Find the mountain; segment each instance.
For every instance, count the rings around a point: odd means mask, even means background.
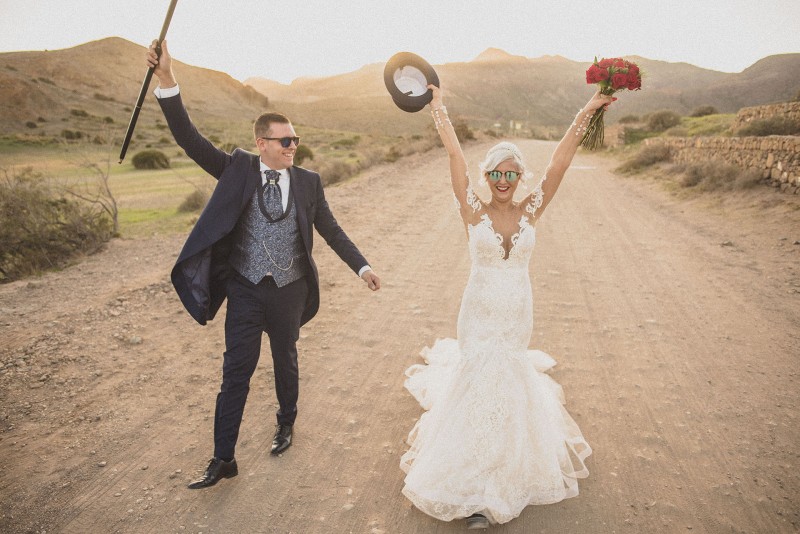
[[[452,115],[463,117],[476,127],[487,127],[499,123],[503,129],[513,119],[533,128],[558,130],[566,126],[594,89],[586,85],[584,74],[590,63],[573,61],[559,56],[546,56],[530,59],[490,47],[470,62],[446,64],[435,66],[446,92],[445,100]],[[639,64],[645,74],[642,91],[622,94],[606,118],[610,124],[626,114],[642,114],[662,109],[669,109],[686,115],[700,105],[713,105],[722,113],[733,113],[742,107],[785,101],[795,96],[800,88],[800,54],[784,54],[764,58],[740,73],[725,73],[702,68],[685,63],[672,63],[633,56],[626,58]],[[301,115],[306,122],[323,126],[364,131],[370,128],[409,132],[428,122],[428,118],[399,112],[385,94],[381,65],[370,65],[354,72],[321,79],[297,79],[289,85],[281,85],[257,77],[243,82],[269,97],[276,104]]]
[[[143,63],[145,48],[120,38],[107,38],[64,50],[0,53],[0,134],[31,133],[59,134],[64,127],[91,129],[107,124],[124,131],[146,70]],[[321,78],[300,78],[287,85],[262,78],[251,78],[242,83],[221,72],[174,61],[184,98],[193,118],[203,127],[213,125],[217,131],[240,130],[266,108],[286,112],[296,124],[328,129],[392,135],[419,133],[432,124],[427,112],[409,114],[396,109],[383,84],[383,64],[371,64],[349,73]],[[590,63],[573,61],[559,56],[524,58],[491,47],[470,61],[435,66],[442,82],[451,116],[467,119],[474,128],[484,128],[499,124],[504,129],[512,119],[540,132],[558,132],[569,123],[594,90],[585,84],[584,74]],[[606,118],[610,124],[627,114],[642,114],[665,108],[685,115],[700,105],[713,105],[721,112],[735,112],[741,107],[789,100],[800,90],[800,54],[784,54],[765,57],[740,73],[723,73],[683,63],[672,63],[633,56],[627,58],[639,64],[645,74],[642,92],[622,93]],[[150,90],[139,123],[163,130],[163,119]]]
[[[478,62],[490,62],[513,61],[525,61],[528,59],[523,56],[513,55],[503,50],[496,48],[488,48],[476,57],[473,61]]]
[[[25,122],[38,122],[40,129],[54,128],[59,131],[83,112],[94,118],[109,117],[118,128],[126,127],[147,70],[144,62],[145,48],[120,38],[113,37],[91,42],[68,49],[47,51],[14,52],[0,54],[0,133],[26,131]],[[267,104],[267,98],[224,73],[192,66],[175,61],[175,68],[185,86],[184,99],[192,114],[204,119],[220,121],[245,117],[251,121]],[[160,117],[160,111],[150,89],[139,120],[155,120]]]

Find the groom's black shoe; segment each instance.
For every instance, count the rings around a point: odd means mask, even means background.
[[[293,425],[289,424],[279,424],[276,429],[272,444],[271,453],[273,455],[277,455],[283,452],[290,447],[292,440]]]
[[[211,460],[202,477],[188,485],[188,489],[199,489],[212,486],[223,478],[231,478],[238,475],[238,468],[235,458],[227,462],[215,456]]]

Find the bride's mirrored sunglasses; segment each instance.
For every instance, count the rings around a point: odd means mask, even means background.
[[[513,182],[517,180],[522,173],[515,171],[507,171],[503,172],[496,170],[494,170],[487,172],[488,177],[493,181],[499,181],[505,174],[506,181]]]
[[[259,139],[270,140],[278,140],[283,148],[289,148],[294,141],[295,146],[299,146],[300,138],[296,136],[294,137],[283,137],[279,138],[267,137],[262,137]]]

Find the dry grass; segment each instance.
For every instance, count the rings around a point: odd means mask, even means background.
[[[642,146],[635,154],[616,169],[618,172],[627,173],[637,173],[644,169],[662,162],[670,161],[672,155],[670,147],[663,145]]]
[[[204,205],[216,182],[190,160],[173,141],[155,144],[170,158],[170,169],[137,170],[132,166],[132,157],[143,143],[134,143],[122,165],[116,163],[119,147],[113,144],[96,145],[90,142],[55,142],[48,144],[28,144],[7,137],[3,142],[0,154],[0,169],[29,169],[40,174],[48,181],[63,187],[93,188],[98,178],[81,165],[88,161],[105,164],[109,162],[109,185],[119,209],[120,234],[125,237],[135,237],[161,233],[186,232],[192,223],[193,212]],[[377,164],[395,160],[411,154],[430,150],[438,141],[433,131],[404,136],[367,135],[362,133],[314,128],[300,124],[295,126],[305,145],[312,149],[315,158],[303,161],[303,166],[320,173],[325,184],[333,184],[344,181]],[[248,127],[235,128],[230,124],[210,125],[210,137],[220,146],[239,146],[253,151]],[[140,134],[150,140],[165,136],[163,124],[145,125]]]
[[[743,169],[737,166],[721,162],[706,162],[698,164],[677,165],[672,167],[672,174],[676,176],[680,185],[685,188],[694,188],[699,191],[709,192],[714,191],[733,191],[751,189],[759,185],[761,181],[761,173],[754,169]]]

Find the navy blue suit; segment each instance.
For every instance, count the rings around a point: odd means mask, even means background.
[[[338,224],[328,206],[320,177],[317,173],[295,166],[290,168],[290,191],[297,209],[297,223],[312,273],[284,288],[261,284],[251,284],[233,270],[228,261],[236,224],[261,182],[259,155],[238,149],[229,154],[216,147],[198,132],[192,123],[179,95],[158,100],[175,140],[196,163],[218,181],[211,198],[192,230],[171,273],[172,282],[183,304],[192,317],[203,326],[214,317],[225,298],[229,298],[226,323],[226,349],[223,367],[223,383],[218,397],[215,424],[215,457],[232,458],[251,377],[258,359],[262,330],[270,336],[279,404],[278,423],[293,423],[296,412],[298,372],[295,344],[300,327],[311,319],[319,309],[319,276],[312,255],[314,227],[345,263],[356,273],[368,263]]]

